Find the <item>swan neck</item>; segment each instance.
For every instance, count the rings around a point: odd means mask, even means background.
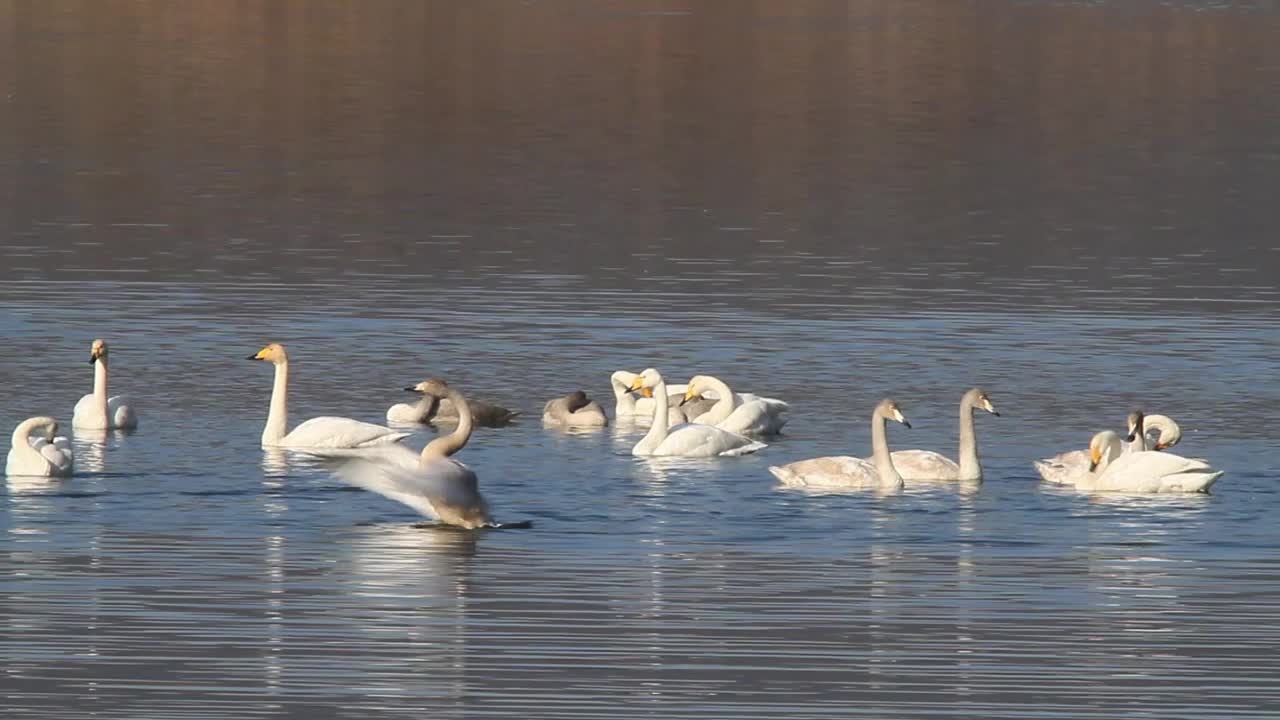
[[[706,384],[719,395],[717,401],[707,413],[710,417],[700,419],[701,423],[714,425],[724,421],[732,414],[735,408],[735,397],[728,385],[719,379],[711,376],[702,376]]]
[[[960,407],[959,430],[959,480],[981,480],[982,476],[975,430],[974,406],[971,400],[966,397],[962,402]]]
[[[35,456],[44,457],[31,446],[30,437],[32,431],[39,427],[45,426],[52,422],[52,418],[41,416],[25,419],[16,427],[11,438],[13,451],[17,452],[25,456]]]
[[[888,485],[898,485],[902,484],[902,478],[893,464],[886,437],[886,419],[878,412],[873,414],[872,423],[873,464],[875,465],[881,484]]]
[[[1149,449],[1147,445],[1145,421],[1140,419],[1134,431],[1134,440],[1128,443],[1124,447],[1124,452],[1128,453],[1145,451]]]
[[[108,396],[108,365],[106,357],[99,357],[94,364],[94,395],[95,401],[100,401],[105,409]]]
[[[630,396],[630,391],[627,384],[622,381],[619,377],[619,373],[615,372],[610,378],[611,385],[615,398],[615,413],[619,415],[628,414],[634,414],[636,399]]]
[[[427,444],[422,453],[422,458],[437,457],[448,457],[462,449],[468,442],[473,430],[473,416],[468,403],[463,395],[455,390],[449,389],[447,396],[458,411],[459,419],[457,426],[450,434],[436,439]]]
[[[653,388],[655,407],[654,415],[649,429],[644,437],[636,447],[645,451],[649,452],[658,447],[668,434],[669,426],[669,399],[667,395],[667,387],[664,380],[660,380]]]
[[[274,381],[270,404],[269,412],[261,440],[263,445],[276,445],[285,437],[287,425],[288,365],[286,360],[275,365]]]

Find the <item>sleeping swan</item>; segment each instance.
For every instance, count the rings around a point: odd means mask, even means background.
[[[47,416],[38,416],[23,421],[16,428],[12,436],[12,445],[6,460],[6,476],[70,477],[74,469],[73,450],[67,437],[56,436],[58,424],[54,418]],[[38,429],[44,429],[43,435],[32,438],[32,432]]]
[[[1126,453],[1147,450],[1164,450],[1179,443],[1182,436],[1180,426],[1169,417],[1157,414],[1147,415],[1134,411],[1127,416],[1127,429],[1133,440],[1124,444],[1122,452]],[[1053,457],[1032,462],[1034,466],[1044,481],[1060,484],[1075,485],[1089,473],[1090,455],[1088,450],[1065,451]],[[1145,435],[1152,430],[1158,431],[1158,437],[1154,442]]]
[[[701,397],[704,392],[713,392],[717,399],[711,409],[696,416],[693,422],[710,425],[733,432],[749,435],[773,435],[778,433],[788,420],[785,416],[790,407],[787,403],[769,398],[754,398],[741,402],[736,394],[732,392],[728,385],[714,376],[699,375],[690,379],[681,405]]]
[[[603,427],[608,425],[608,419],[602,407],[597,402],[590,400],[584,391],[578,390],[566,396],[548,401],[544,406],[543,423],[551,425],[562,425],[568,427]]]
[[[397,432],[386,427],[347,418],[325,416],[309,419],[287,433],[288,359],[284,346],[273,342],[247,359],[269,361],[276,367],[268,417],[261,438],[262,447],[319,448],[362,448],[393,443],[407,437],[409,433]]]
[[[79,429],[99,430],[120,429],[135,429],[138,425],[138,418],[130,406],[126,404],[127,398],[121,395],[108,397],[108,347],[103,339],[95,339],[91,346],[90,363],[94,365],[94,388],[92,393],[83,396],[77,403],[73,412],[73,427]]]

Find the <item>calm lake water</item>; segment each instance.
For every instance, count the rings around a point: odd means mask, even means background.
[[[133,436],[77,437],[77,476],[61,483],[10,478],[0,498],[0,688],[6,717],[460,717],[1273,718],[1280,714],[1280,472],[1276,321],[1280,298],[1280,3],[1271,0],[1143,3],[1010,0],[795,2],[497,2],[44,3],[0,0],[0,35],[11,49],[0,69],[0,429],[47,412],[69,424],[73,403],[90,388],[89,341],[110,339],[113,390],[132,395],[143,425]],[[523,410],[515,426],[478,432],[464,452],[501,520],[533,520],[532,530],[470,532],[424,527],[408,507],[336,482],[317,461],[259,449],[272,373],[243,358],[274,339],[291,350],[291,421],[326,413],[378,421],[407,384],[438,374],[468,394]],[[705,461],[633,459],[634,428],[568,434],[541,427],[544,400],[582,387],[612,408],[608,373],[651,366],[678,380],[699,372],[793,403],[787,433],[755,456]],[[897,496],[809,495],[776,489],[766,466],[824,454],[867,454],[871,406],[893,395],[916,427],[890,429],[890,445],[955,451],[955,403],[973,384],[983,384],[1004,416],[977,419],[987,481],[977,492],[912,488]],[[1211,496],[1092,498],[1042,487],[1029,461],[1083,444],[1135,407],[1175,416],[1187,433],[1178,451],[1228,471]]]

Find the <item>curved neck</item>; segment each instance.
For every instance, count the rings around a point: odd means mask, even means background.
[[[665,382],[660,380],[652,390],[654,394],[655,409],[653,419],[648,431],[639,443],[635,446],[637,451],[649,452],[658,447],[668,434],[669,424],[669,399],[667,395],[667,388]]]
[[[872,417],[872,434],[873,460],[881,485],[902,485],[902,478],[893,464],[886,437],[886,419],[877,411]]]
[[[272,445],[277,444],[285,437],[287,428],[288,362],[285,360],[275,365],[275,372],[269,412],[262,436],[261,441],[263,445]]]
[[[966,396],[962,401],[960,407],[959,430],[959,480],[982,480],[982,475],[976,439],[973,402]]]
[[[1124,447],[1124,452],[1128,453],[1145,451],[1149,449],[1147,446],[1146,429],[1144,419],[1140,419],[1138,422],[1134,431],[1134,439]]]
[[[702,376],[702,379],[708,387],[716,392],[718,397],[716,403],[699,419],[699,423],[715,425],[727,419],[733,412],[735,408],[735,396],[727,384],[717,378],[710,376]]]
[[[634,414],[636,399],[629,393],[628,384],[623,382],[619,377],[619,373],[615,372],[610,378],[611,385],[615,398],[615,412],[618,414]]]
[[[12,436],[12,450],[23,455],[40,455],[39,451],[32,447],[30,441],[30,435],[36,428],[45,426],[52,420],[47,417],[34,417],[21,422],[15,429]]]
[[[450,389],[447,395],[458,412],[459,419],[457,427],[448,435],[437,438],[426,445],[421,454],[422,459],[434,457],[448,457],[465,447],[472,433],[473,425],[473,419],[470,407],[465,398],[455,390]]]

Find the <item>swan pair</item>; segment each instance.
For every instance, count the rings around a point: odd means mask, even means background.
[[[425,516],[453,526],[469,529],[505,527],[492,520],[486,500],[480,492],[476,472],[451,457],[467,445],[474,427],[474,418],[466,398],[441,379],[431,378],[415,386],[420,393],[438,400],[447,399],[458,409],[458,425],[450,434],[434,439],[418,455],[398,444],[349,455],[334,475],[346,482],[403,503]]]
[[[780,400],[758,396],[748,393],[740,394],[733,392],[725,382],[713,376],[700,375],[693,378],[685,385],[668,385],[667,417],[669,426],[692,422],[713,426],[733,433],[751,435],[772,435],[778,433],[787,420],[785,415],[790,405]],[[611,375],[610,381],[615,395],[615,412],[617,416],[650,419],[655,415],[658,401],[652,396],[653,390],[641,384],[638,390],[634,388],[637,375],[626,371],[617,371]]]
[[[1157,414],[1147,415],[1137,412],[1129,412],[1126,421],[1127,432],[1133,439],[1123,446],[1122,453],[1167,449],[1180,442],[1182,435],[1180,426],[1171,418]],[[1090,471],[1091,460],[1089,450],[1066,451],[1050,458],[1033,461],[1033,465],[1044,481],[1066,485],[1075,485],[1086,478]],[[1153,443],[1145,434],[1151,430],[1158,431],[1158,438]],[[1142,422],[1142,431],[1138,431],[1138,422]]]
[[[999,417],[986,392],[980,388],[972,388],[962,396],[960,404],[959,463],[934,451],[918,450],[888,451],[886,424],[891,420],[911,428],[897,402],[886,398],[877,404],[872,414],[872,457],[868,459],[846,456],[830,456],[800,461],[783,466],[771,466],[769,471],[786,486],[825,489],[861,489],[894,490],[902,488],[905,481],[946,481],[981,482],[982,475],[973,416],[977,408]]]
[[[57,436],[58,422],[51,416],[37,416],[23,421],[15,429],[12,436],[12,445],[7,455],[5,471],[9,476],[70,477],[74,468],[74,457],[70,441],[65,436]],[[33,436],[36,430],[44,431],[38,436]]]
[[[708,424],[688,423],[670,427],[668,388],[659,372],[652,367],[635,376],[628,387],[629,391],[650,390],[654,404],[653,420],[647,433],[633,448],[632,454],[638,456],[670,456],[693,457],[734,456],[754,452],[768,445],[737,433]]]
[[[1070,474],[1060,466],[1049,466],[1047,460],[1036,464],[1042,475],[1058,478],[1057,482],[1074,485],[1076,489],[1087,492],[1115,492],[1149,494],[1207,492],[1224,473],[1211,467],[1203,460],[1186,458],[1172,453],[1154,451],[1176,443],[1181,434],[1174,422],[1162,416],[1146,416],[1140,412],[1133,412],[1128,417],[1129,433],[1125,444],[1117,433],[1108,430],[1097,433],[1091,439],[1088,451],[1088,465],[1083,474],[1071,470]],[[1159,418],[1162,439],[1156,443],[1155,450],[1147,448],[1146,427],[1152,418]],[[1171,441],[1165,438],[1166,429],[1172,427]],[[1057,456],[1075,458],[1071,453]]]

